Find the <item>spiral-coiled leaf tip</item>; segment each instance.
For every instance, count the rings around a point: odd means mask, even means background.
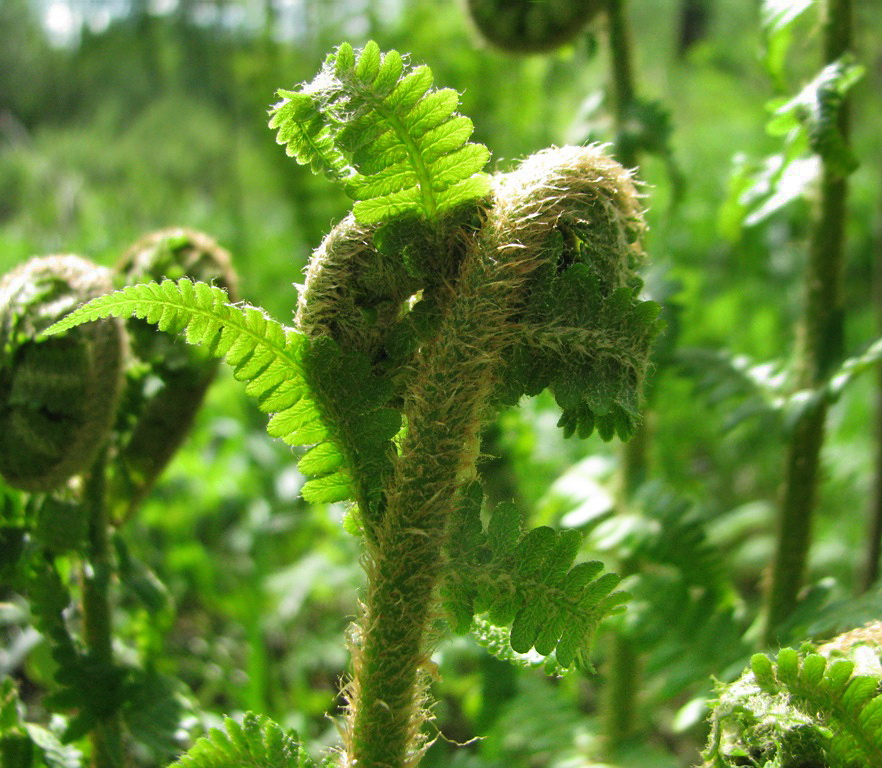
[[[70,478],[87,470],[107,437],[113,422],[120,390],[124,347],[123,327],[117,320],[109,320],[73,329],[62,336],[42,339],[39,333],[86,301],[112,290],[109,271],[72,254],[34,258],[10,272],[0,282],[0,472],[11,486],[30,492],[48,492],[61,486]]]
[[[494,46],[508,53],[523,54],[549,52],[574,40],[601,10],[603,0],[466,0],[469,14],[480,35]]]

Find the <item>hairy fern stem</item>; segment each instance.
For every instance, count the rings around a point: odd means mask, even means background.
[[[387,490],[385,515],[367,554],[368,587],[364,602],[364,615],[354,643],[354,678],[350,687],[349,766],[416,766],[427,744],[422,725],[427,716],[425,709],[430,626],[438,607],[435,593],[443,565],[442,554],[449,520],[464,486],[475,478],[481,430],[492,413],[489,404],[506,345],[505,329],[516,304],[517,289],[523,282],[525,265],[516,259],[492,261],[474,246],[467,250],[456,284],[442,287],[447,309],[434,338],[419,352],[403,408],[407,432]]]

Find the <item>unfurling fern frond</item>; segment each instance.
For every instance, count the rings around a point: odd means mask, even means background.
[[[301,461],[301,470],[320,476],[306,483],[302,492],[307,501],[337,501],[352,498],[365,505],[371,494],[353,485],[354,469],[373,479],[382,469],[386,443],[399,430],[400,418],[380,407],[387,392],[379,381],[374,385],[355,360],[346,358],[329,339],[314,341],[280,324],[255,307],[230,305],[223,289],[184,279],[130,286],[90,302],[47,331],[51,335],[85,322],[107,317],[140,317],[163,331],[183,334],[189,343],[203,346],[209,353],[230,363],[236,379],[247,382],[246,393],[256,400],[260,410],[271,415],[267,432],[293,446],[316,445]],[[359,446],[358,455],[344,455],[340,444]],[[348,442],[336,438],[345,430],[356,433]]]
[[[508,349],[506,374],[498,395],[503,404],[516,404],[522,394],[535,395],[548,386],[563,412],[559,423],[568,437],[576,433],[584,439],[596,428],[605,441],[617,434],[627,440],[638,424],[638,399],[647,367],[650,342],[659,331],[659,305],[639,298],[641,282],[635,270],[644,257],[639,239],[644,228],[640,198],[630,173],[603,153],[601,146],[553,148],[534,154],[513,171],[496,178],[494,205],[488,216],[499,253],[535,253],[535,265],[525,285],[525,302],[516,320],[522,332]]]
[[[42,331],[84,301],[110,290],[110,272],[76,256],[58,255],[32,259],[5,275],[0,283],[0,472],[10,486],[33,493],[57,490],[71,478],[88,470],[108,437],[116,411],[124,359],[123,328],[117,321],[101,323],[48,340],[39,337]]]
[[[264,716],[246,713],[241,724],[230,718],[224,720],[224,731],[212,729],[209,734],[200,738],[189,751],[173,764],[171,768],[252,768],[314,768],[316,764],[308,756],[298,741],[296,734],[284,731],[278,724]]]
[[[526,654],[533,650],[541,656],[555,655],[557,665],[564,669],[573,666],[590,669],[589,655],[598,625],[604,617],[613,613],[628,598],[624,592],[614,591],[620,580],[616,574],[604,573],[601,562],[584,562],[574,565],[581,538],[576,530],[556,531],[546,525],[523,533],[518,511],[513,504],[498,504],[485,529],[480,522],[481,488],[476,482],[465,493],[452,526],[443,594],[451,626],[461,633],[473,628],[491,651],[498,640],[498,633],[487,631],[487,623],[496,627],[510,627],[509,642],[514,654]],[[475,615],[483,615],[487,622],[472,623]]]
[[[755,757],[755,765],[775,765],[784,768],[796,768],[807,765],[827,765],[845,768],[882,765],[882,695],[879,690],[882,668],[879,663],[881,623],[849,633],[815,652],[782,649],[774,660],[763,654],[753,655],[748,673],[723,690],[715,710],[710,744],[705,753],[705,766],[720,768],[742,765],[741,756],[749,753]]]
[[[507,53],[522,54],[549,52],[576,39],[593,19],[603,11],[603,3],[596,0],[487,0],[468,0],[467,7],[473,23],[482,36],[489,42]]]
[[[485,146],[467,141],[474,130],[471,120],[456,113],[458,94],[452,89],[432,90],[432,71],[426,66],[411,67],[397,51],[382,52],[372,40],[356,53],[346,42],[329,55],[316,79],[294,91],[278,90],[279,101],[272,109],[270,127],[278,130],[277,139],[297,161],[342,183],[355,202],[354,213],[360,224],[371,224],[408,214],[432,220],[463,203],[487,196],[490,180],[482,171],[490,156]]]

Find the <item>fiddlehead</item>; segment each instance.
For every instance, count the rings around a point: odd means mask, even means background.
[[[141,364],[129,366],[126,416],[129,422],[125,426],[117,458],[123,472],[117,480],[124,485],[113,496],[126,500],[129,511],[136,508],[186,437],[217,369],[217,361],[197,348],[181,343],[168,334],[158,334],[142,320],[130,318],[126,323],[133,355]],[[132,246],[117,265],[116,272],[126,285],[155,280],[184,277],[213,284],[225,290],[232,300],[236,299],[236,280],[229,254],[208,236],[191,230],[169,229],[146,235]]]
[[[658,304],[639,300],[641,282],[635,271],[644,257],[639,243],[644,227],[639,197],[630,174],[596,147],[565,147],[541,151],[527,159],[518,169],[497,179],[494,205],[487,224],[498,252],[517,249],[534,254],[520,309],[509,332],[513,335],[506,351],[506,371],[498,392],[501,402],[514,404],[522,394],[534,395],[548,386],[563,412],[560,425],[568,436],[578,431],[580,437],[587,437],[596,427],[606,441],[616,433],[625,440],[632,433],[638,419],[638,397],[648,363],[646,350],[657,329]]]
[[[706,768],[728,768],[743,765],[775,765],[784,768],[800,768],[807,765],[825,765],[849,768],[882,764],[882,695],[878,694],[881,679],[882,624],[876,622],[847,633],[816,649],[809,648],[800,651],[784,648],[773,658],[759,653],[752,657],[750,667],[739,680],[722,688],[713,714],[711,738],[704,755]],[[743,762],[747,754],[752,762]]]
[[[111,286],[109,272],[76,256],[60,255],[33,259],[8,273],[0,283],[0,471],[9,484],[26,491],[45,492],[58,488],[70,478],[88,469],[107,437],[113,421],[121,384],[124,347],[122,326],[115,320],[69,331],[64,337],[40,338],[40,333],[84,301],[107,292]]]
[[[475,27],[488,42],[508,53],[539,53],[551,51],[573,40],[596,16],[602,9],[604,0],[516,0],[467,0],[467,8]]]

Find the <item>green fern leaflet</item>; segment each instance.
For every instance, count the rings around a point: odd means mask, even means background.
[[[343,184],[348,194],[355,200],[354,213],[360,224],[375,224],[403,215],[416,215],[431,221],[461,204],[487,196],[490,186],[489,177],[482,172],[490,157],[486,146],[468,141],[474,129],[471,120],[456,113],[460,98],[454,89],[432,89],[433,75],[427,66],[411,67],[395,49],[382,54],[373,40],[357,52],[346,42],[329,55],[316,79],[294,91],[278,90],[279,101],[271,111],[270,127],[277,130],[277,140],[299,162]]]
[[[246,713],[241,724],[230,718],[224,720],[224,731],[212,729],[208,735],[200,738],[188,752],[173,764],[171,768],[252,768],[315,768],[315,764],[304,751],[298,742],[295,734],[286,732],[275,722],[264,716]]]

